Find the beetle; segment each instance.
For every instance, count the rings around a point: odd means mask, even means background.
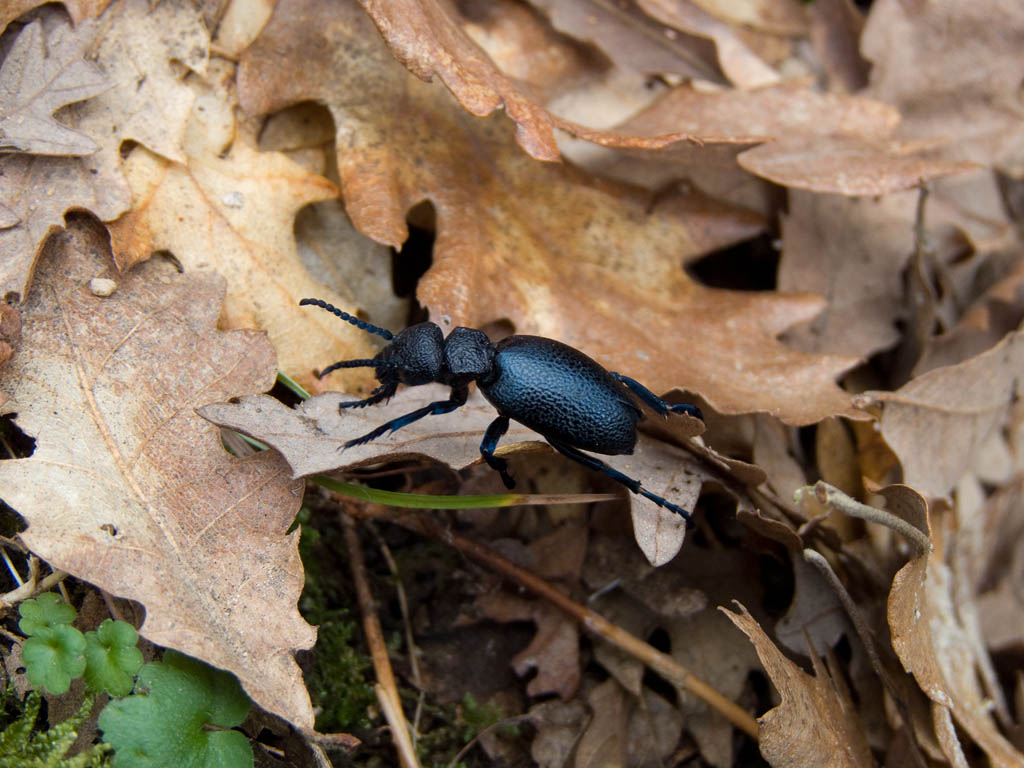
[[[637,423],[644,417],[637,398],[658,414],[683,413],[703,420],[700,409],[690,404],[669,404],[634,379],[607,370],[583,352],[554,339],[528,335],[511,335],[495,344],[479,329],[456,327],[445,338],[440,327],[432,322],[418,323],[396,334],[359,319],[320,299],[304,298],[298,303],[320,307],[362,330],[382,337],[389,342],[374,358],[337,362],[320,371],[319,378],[341,368],[373,367],[379,384],[366,399],[339,403],[339,410],[366,407],[392,398],[400,383],[412,387],[437,381],[452,388],[448,400],[437,401],[385,423],[366,434],[345,442],[343,448],[364,444],[427,416],[453,412],[467,402],[470,382],[475,381],[484,396],[497,409],[498,417],[487,427],[479,450],[485,462],[499,473],[508,490],[516,486],[506,460],[493,454],[512,419],[541,434],[556,451],[589,468],[600,471],[629,489],[690,521],[690,512],[643,488],[641,483],[583,451],[609,455],[632,454],[637,440]]]

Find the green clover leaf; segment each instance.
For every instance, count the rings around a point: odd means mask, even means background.
[[[25,642],[22,648],[22,657],[29,680],[35,688],[44,687],[48,693],[59,695],[69,690],[71,679],[81,676],[85,668],[86,662],[83,655],[86,645],[86,640],[80,631],[66,624],[58,624],[38,629]]]
[[[70,625],[76,617],[75,609],[61,600],[56,593],[44,593],[37,598],[24,601],[19,608],[20,616],[19,627],[23,633],[30,636],[36,634],[42,630],[62,625]]]
[[[137,647],[138,635],[134,628],[125,622],[107,619],[94,631],[85,633],[86,646],[84,653],[86,667],[83,676],[84,681],[91,690],[99,692],[105,689],[113,696],[124,696],[131,692],[135,675],[141,667],[143,662],[142,654]]]
[[[254,765],[251,745],[243,734],[233,730],[213,730],[211,726],[228,729],[240,724],[248,714],[250,702],[234,676],[169,649],[161,662],[146,663],[139,674],[138,687],[149,692],[110,702],[100,715],[98,725],[107,741],[115,747],[114,765],[118,768],[154,768],[158,766],[181,765],[196,768],[245,768]]]

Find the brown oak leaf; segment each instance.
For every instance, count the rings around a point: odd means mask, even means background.
[[[239,76],[240,100],[247,111],[263,114],[309,98],[325,101],[335,119],[343,197],[355,227],[377,240],[397,247],[407,238],[406,210],[427,198],[436,206],[437,230],[433,265],[419,285],[418,296],[444,330],[509,319],[519,332],[555,337],[586,351],[607,367],[634,376],[659,393],[674,387],[699,392],[717,409],[730,413],[767,410],[792,423],[809,423],[836,412],[849,412],[848,399],[835,384],[835,377],[854,362],[850,358],[796,353],[775,339],[788,326],[813,316],[821,305],[808,295],[754,294],[707,289],[693,282],[679,267],[683,261],[754,234],[761,227],[759,218],[696,193],[673,195],[654,206],[645,192],[596,180],[568,167],[536,164],[515,149],[502,120],[469,118],[443,90],[419,82],[393,63],[358,8],[332,3],[330,14],[321,8],[322,0],[284,0],[259,39],[243,56]]]
[[[16,424],[37,442],[32,456],[0,462],[0,496],[29,523],[22,537],[28,547],[51,565],[146,606],[146,618],[139,631],[153,642],[177,649],[235,673],[257,704],[301,727],[313,727],[313,710],[292,651],[312,647],[316,631],[303,621],[296,608],[304,577],[297,549],[298,533],[287,534],[301,501],[302,483],[291,480],[286,464],[272,451],[240,461],[223,451],[218,430],[196,415],[193,408],[207,400],[263,391],[273,384],[276,365],[273,351],[261,331],[217,332],[224,282],[211,272],[178,273],[169,263],[157,259],[122,276],[102,254],[107,250],[105,233],[75,228],[52,240],[24,306],[22,343],[0,373],[3,389],[11,395],[3,411],[17,414]],[[109,296],[96,295],[87,286],[97,276],[118,284]]]

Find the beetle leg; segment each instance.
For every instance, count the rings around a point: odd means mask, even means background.
[[[690,404],[670,404],[660,398],[644,386],[635,380],[616,372],[610,372],[612,376],[624,384],[637,396],[659,414],[665,416],[669,413],[684,413],[702,420],[703,416],[699,408]]]
[[[418,420],[429,415],[438,415],[448,413],[455,410],[465,404],[468,396],[468,386],[464,384],[452,387],[450,398],[445,401],[437,401],[398,418],[391,420],[362,436],[345,442],[343,447],[348,448],[369,442],[381,436],[389,431],[393,432]]]
[[[488,426],[480,447],[481,455],[488,465],[499,473],[506,488],[512,490],[515,486],[515,481],[509,473],[507,460],[493,455],[499,441],[509,427],[509,417],[500,416]]]
[[[339,409],[354,408],[359,408],[375,404],[389,399],[395,394],[398,384],[396,381],[381,385],[374,390],[369,397],[363,400],[354,401],[350,401],[339,403]]]
[[[691,519],[690,512],[643,488],[640,482],[616,470],[602,461],[571,446],[548,439],[549,443],[557,450],[566,456],[589,468],[601,471],[609,477],[630,489],[633,493],[641,495],[649,499],[659,506],[667,509],[681,516],[689,522]]]

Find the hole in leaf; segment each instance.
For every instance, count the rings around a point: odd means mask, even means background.
[[[402,298],[414,297],[418,282],[432,264],[434,243],[436,235],[436,213],[433,205],[427,200],[412,207],[407,214],[407,223],[410,235],[399,251],[392,250],[392,284],[395,294]],[[426,312],[416,303],[410,313],[409,323],[421,322],[426,319]]]
[[[17,413],[10,413],[0,417],[0,459],[12,459],[25,458],[33,454],[36,446],[36,440],[20,429],[16,422]]]
[[[688,265],[687,270],[690,275],[703,284],[715,288],[750,291],[766,291],[775,289],[780,254],[774,243],[774,236],[766,234],[758,237],[712,253]]]

